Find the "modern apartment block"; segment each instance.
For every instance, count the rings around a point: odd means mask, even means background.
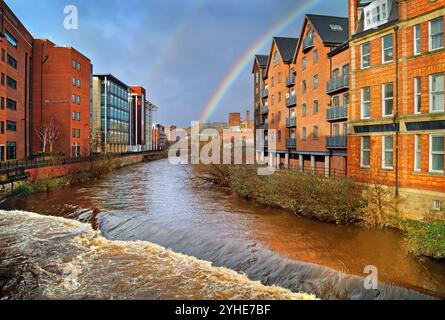
[[[149,151],[155,150],[155,148],[153,136],[153,125],[156,120],[155,120],[154,116],[156,113],[158,109],[158,107],[154,104],[149,101],[146,101],[145,105],[146,109],[146,129],[145,136],[146,144],[145,149]]]
[[[93,152],[118,153],[129,151],[130,139],[130,88],[122,81],[110,74],[95,74],[93,77],[93,94],[92,117],[92,130],[95,141],[92,146]]]
[[[252,72],[254,76],[254,87],[253,85],[254,93],[254,128],[256,133],[260,129],[267,129],[267,117],[268,111],[263,102],[262,95],[265,89],[265,84],[264,79],[266,75],[266,68],[268,63],[269,55],[256,55],[254,61]],[[265,148],[258,150],[260,146],[255,139],[255,142],[257,147],[256,156],[258,160],[264,152],[267,151]],[[264,145],[261,146],[265,147]]]
[[[33,45],[33,56],[34,60],[32,76],[33,80],[32,91],[32,119],[31,123],[32,135],[32,153],[44,152],[44,144],[46,153],[50,151],[63,154],[67,157],[89,156],[90,152],[90,97],[92,67],[90,59],[72,47],[58,46],[47,39],[35,39]],[[44,135],[51,136],[51,132],[58,132],[53,138],[45,139]]]
[[[30,156],[30,140],[31,134],[29,126],[31,113],[31,87],[32,53],[33,37],[4,2],[0,0],[0,22],[1,26],[0,41],[0,97],[1,101],[0,116],[0,161],[19,160]]]
[[[289,84],[293,81],[294,71],[292,64],[294,55],[299,39],[297,38],[274,37],[272,43],[266,71],[265,82],[265,89],[261,97],[264,102],[264,106],[268,108],[268,140],[273,139],[276,143],[275,149],[268,143],[268,150],[269,162],[274,163],[289,162],[289,141],[288,137],[295,138],[295,126],[296,128],[295,115],[296,97],[294,87]]]
[[[445,64],[444,29],[445,1],[413,0],[390,1],[386,0],[364,1],[351,0],[349,6],[350,23],[351,77],[352,86],[349,111],[348,166],[350,176],[355,179],[370,182],[375,181],[393,186],[405,201],[407,212],[416,215],[445,210],[444,140],[445,132],[444,89]]]
[[[296,105],[289,105],[289,117],[292,125],[296,122],[296,140],[290,145],[291,163],[297,163],[298,168],[305,171],[325,171],[327,175],[335,172],[346,173],[346,128],[344,115],[335,114],[347,100],[349,65],[349,50],[345,44],[348,40],[348,18],[307,14],[301,31],[300,38],[294,58]],[[291,138],[294,135],[291,127]]]
[[[146,90],[141,86],[130,86],[130,144],[133,151],[142,151],[146,143],[146,139],[145,135],[146,129]]]

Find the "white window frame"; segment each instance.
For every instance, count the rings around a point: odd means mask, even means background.
[[[369,136],[363,136],[362,138],[361,136],[360,154],[360,164],[361,168],[370,168],[371,158],[371,137]],[[368,165],[364,165],[363,161],[364,159],[364,152],[368,152],[369,154],[369,163]],[[364,144],[364,139],[367,138],[369,139],[369,149],[365,149],[363,148]]]
[[[431,26],[432,22],[436,20],[442,19],[442,25],[444,22],[443,17],[437,17],[439,18],[432,19],[432,20],[428,22],[428,36],[429,50],[430,52],[433,51],[439,50],[445,47],[442,47],[444,46],[437,48],[433,49],[432,47],[432,43]],[[444,34],[443,35],[444,37]]]
[[[307,139],[307,129],[308,128],[304,127],[302,129],[302,140],[306,141]]]
[[[421,108],[422,106],[422,84],[421,82],[422,78],[420,77],[415,77],[414,80],[413,88],[414,94],[414,113],[417,114],[421,114],[422,112]],[[419,107],[419,103],[418,98],[420,98],[420,105]]]
[[[444,95],[444,105],[442,105],[442,109],[440,110],[433,110],[433,94],[432,90],[433,78],[435,76],[442,75],[444,78],[444,87],[445,87],[445,73],[437,73],[435,74],[431,74],[429,77],[429,96],[430,104],[429,108],[430,113],[437,113],[444,112],[445,110],[445,88],[444,88],[442,88],[442,95]],[[440,92],[441,91],[437,92],[440,93]]]
[[[366,42],[361,45],[361,69],[366,69],[371,67],[371,44],[370,42]],[[363,46],[365,45],[369,45],[369,52],[366,56],[369,56],[369,65],[365,66],[364,67],[363,61],[364,63],[364,59],[363,59],[365,56],[363,53]]]
[[[414,55],[418,55],[421,54],[421,26],[422,25],[418,24],[413,27],[413,45]],[[418,46],[417,41],[419,41],[419,45]]]
[[[394,166],[394,137],[392,136],[382,136],[382,168],[386,170],[393,170]],[[391,152],[392,156],[392,166],[386,166],[386,154],[387,152]],[[386,146],[386,138],[391,138],[393,142],[393,144],[392,149],[387,149]]]
[[[382,46],[382,64],[385,64],[390,63],[394,61],[394,37],[392,33],[387,35],[381,38]],[[392,38],[392,43],[391,47],[387,48],[386,50],[387,50],[391,49],[392,53],[392,59],[387,61],[385,61],[385,51],[384,42],[385,38],[387,38],[390,37]]]
[[[366,88],[361,88],[361,115],[361,119],[370,119],[371,117],[371,91],[370,87],[364,87]],[[369,89],[369,100],[365,101],[368,103],[369,103],[369,116],[364,117],[364,101],[365,103],[363,96],[364,98],[364,91],[365,89]]]
[[[432,160],[434,154],[444,154],[444,152],[438,153],[440,152],[437,152],[433,153],[432,146],[432,142],[434,137],[444,137],[444,134],[431,134],[429,140],[429,172],[432,173],[444,173],[444,169],[440,170],[433,170],[432,166],[433,164]]]
[[[392,117],[394,114],[394,87],[393,83],[384,83],[386,84],[382,84],[382,116],[385,117]],[[393,106],[391,114],[386,114],[386,101],[392,101]],[[393,89],[393,93],[392,97],[387,98],[386,95],[386,90],[387,86],[389,86],[391,85]]]
[[[422,137],[420,134],[416,134],[414,137],[414,171],[417,172],[421,172],[422,163],[421,159],[422,147]],[[419,166],[417,166],[417,164],[419,161]]]
[[[388,20],[390,8],[390,3],[386,0],[374,0],[369,5],[364,8],[365,24],[365,30],[369,30],[369,29],[377,27],[387,22]],[[375,13],[378,13],[379,19],[377,20],[373,19],[377,16]]]

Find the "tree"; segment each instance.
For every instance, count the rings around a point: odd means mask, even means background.
[[[60,129],[53,119],[46,123],[43,124],[38,128],[36,130],[37,135],[42,143],[42,152],[45,153],[46,151],[47,146],[49,146],[49,152],[53,154],[54,147],[60,135]]]
[[[105,150],[103,135],[101,129],[95,128],[96,129],[91,128],[90,130],[90,134],[89,139],[91,152],[97,153],[102,152]]]

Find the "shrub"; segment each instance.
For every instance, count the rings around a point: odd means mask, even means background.
[[[32,194],[33,190],[32,186],[29,184],[22,184],[14,188],[13,194],[20,197],[26,197]]]

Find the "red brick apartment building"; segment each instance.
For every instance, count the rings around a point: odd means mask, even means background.
[[[18,160],[29,157],[30,153],[30,130],[28,125],[30,116],[31,104],[30,93],[32,54],[32,49],[33,39],[31,35],[6,4],[0,0],[0,23],[1,27],[0,42],[0,97],[1,101],[0,116],[0,161]]]
[[[346,174],[346,125],[347,115],[344,111],[344,105],[348,103],[349,77],[349,50],[347,43],[349,35],[348,30],[348,18],[308,14],[305,19],[294,58],[296,104],[288,105],[290,118],[292,124],[296,123],[296,127],[290,132],[292,145],[288,145],[291,155],[291,165],[296,164],[301,169],[306,171],[313,170],[321,171],[325,170],[326,174],[335,173]],[[292,141],[293,135],[296,141]]]
[[[141,86],[129,86],[130,92],[131,102],[130,109],[131,107],[130,114],[131,119],[130,124],[130,145],[138,149],[134,151],[142,151],[142,147],[145,146],[146,119],[146,111],[145,107],[146,97],[146,90]]]
[[[34,153],[43,151],[43,144],[37,133],[52,124],[59,130],[59,137],[55,140],[53,152],[63,153],[66,157],[73,157],[86,156],[90,154],[90,111],[91,95],[90,97],[92,68],[90,59],[71,47],[59,46],[48,40],[35,39],[33,49],[34,62],[33,67],[32,116],[31,129],[33,130],[32,149]],[[46,152],[50,151],[47,145]]]
[[[414,216],[420,216],[432,211],[445,212],[444,137],[445,131],[444,88],[445,64],[444,30],[445,0],[403,0],[395,1],[383,0],[367,1],[349,0],[351,67],[351,94],[349,110],[348,145],[348,171],[352,178],[368,182],[378,181],[394,187],[404,201],[405,212]]]
[[[254,123],[255,133],[259,129],[265,129],[265,124],[267,127],[267,115],[268,111],[265,107],[261,96],[263,93],[265,88],[265,84],[264,79],[266,75],[266,69],[268,62],[269,56],[265,55],[256,55],[254,61],[252,72],[254,76]],[[256,144],[256,155],[258,160],[263,154],[265,150],[261,148],[260,144]]]

